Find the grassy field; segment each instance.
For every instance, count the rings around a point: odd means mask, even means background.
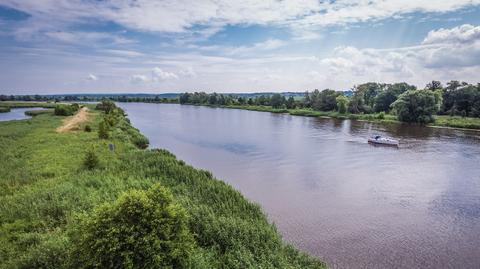
[[[287,113],[292,115],[314,117],[326,117],[342,119],[346,119],[361,120],[373,122],[384,122],[388,123],[395,122],[399,122],[395,115],[382,113],[360,114],[352,114],[348,113],[342,114],[335,111],[318,111],[310,109],[276,109],[269,106],[246,106],[233,105],[229,106],[223,106],[224,108],[241,109],[256,111],[278,113]],[[480,129],[480,118],[439,115],[438,115],[436,115],[434,123],[427,126],[440,127],[465,128],[470,129]]]
[[[47,113],[27,120],[0,122],[0,212],[0,268],[78,268],[74,260],[75,239],[85,231],[74,229],[80,220],[79,216],[90,217],[102,205],[114,203],[121,194],[131,190],[147,190],[157,182],[170,190],[176,202],[186,209],[188,219],[188,228],[194,236],[195,246],[189,257],[191,268],[325,268],[325,264],[300,252],[283,242],[275,227],[270,224],[259,206],[246,200],[241,194],[222,181],[215,179],[210,172],[193,168],[165,150],[140,150],[132,142],[132,136],[139,136],[138,130],[131,127],[124,118],[111,130],[109,139],[99,139],[97,133],[103,112],[91,110],[90,122],[82,124],[91,126],[91,132],[82,131],[59,133],[55,131],[65,118]],[[87,151],[94,151],[99,160],[99,167],[92,170],[84,168],[84,159]],[[108,149],[108,144],[115,144],[114,152]]]

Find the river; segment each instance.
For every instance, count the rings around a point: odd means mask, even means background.
[[[216,177],[226,181],[254,202],[259,203],[286,240],[301,249],[324,260],[333,268],[480,268],[480,132],[434,128],[397,124],[378,124],[359,121],[313,118],[251,111],[165,104],[121,103],[135,126],[150,139],[151,147],[165,148],[193,166],[212,171]],[[366,141],[371,134],[386,135],[400,140],[400,148],[370,146]]]

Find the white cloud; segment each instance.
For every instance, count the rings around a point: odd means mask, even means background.
[[[360,49],[353,47],[339,47],[335,49],[333,56],[321,60],[321,65],[329,70],[332,75],[339,79],[343,78],[353,81],[361,80],[366,81],[399,81],[403,80],[418,84],[430,79],[464,79],[470,77],[473,71],[480,69],[480,35],[476,34],[479,28],[469,25],[463,25],[454,28],[431,31],[420,45],[416,46],[388,49]]]
[[[178,79],[178,75],[177,75],[174,73],[165,71],[158,67],[155,67],[152,71],[152,80],[155,81],[161,81],[174,79]]]
[[[139,74],[131,76],[130,80],[131,82],[136,84],[139,83],[143,83],[148,81],[148,77],[144,75],[137,75]]]
[[[31,21],[35,23],[36,27],[46,27],[51,26],[53,21],[56,26],[77,22],[88,22],[91,18],[115,22],[128,28],[143,31],[149,31],[173,33],[195,32],[210,35],[220,30],[227,25],[249,24],[297,27],[340,25],[358,22],[373,21],[394,17],[402,17],[402,15],[418,11],[423,12],[449,12],[480,4],[480,0],[444,0],[440,1],[420,0],[382,0],[360,1],[346,0],[328,1],[306,0],[265,0],[261,1],[253,0],[241,1],[219,0],[204,0],[200,1],[180,0],[131,0],[87,1],[49,0],[45,1],[31,0],[1,0],[3,5],[23,11],[32,15]],[[197,25],[203,26],[201,30],[192,28]]]
[[[92,74],[90,74],[87,76],[87,80],[92,81],[97,81],[98,79],[98,77]]]
[[[464,43],[475,42],[480,40],[480,26],[474,26],[469,24],[465,24],[460,26],[449,29],[442,28],[437,30],[433,30],[428,33],[427,37],[423,40],[422,44],[436,44],[441,43],[439,44],[450,43]]]

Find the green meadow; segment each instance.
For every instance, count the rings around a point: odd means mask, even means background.
[[[324,263],[301,252],[284,242],[275,227],[269,222],[259,206],[247,200],[229,185],[217,179],[209,172],[191,167],[167,151],[159,149],[140,149],[137,142],[146,139],[132,126],[120,110],[113,121],[106,117],[105,112],[96,110],[90,105],[89,120],[81,124],[76,131],[61,133],[55,131],[66,117],[43,112],[28,120],[0,122],[0,268],[226,268],[326,268]],[[98,132],[102,122],[110,122],[104,139],[100,139]],[[109,149],[109,144],[115,145],[113,151]]]

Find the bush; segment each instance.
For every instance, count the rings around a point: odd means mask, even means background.
[[[109,137],[109,128],[108,124],[104,121],[101,121],[99,124],[99,126],[98,135],[100,139],[108,139]]]
[[[378,119],[384,119],[385,118],[385,114],[382,110],[382,112],[378,113],[376,117]]]
[[[95,210],[92,216],[84,216],[79,225],[74,230],[72,235],[75,248],[72,254],[73,267],[96,268],[185,268],[194,249],[194,240],[187,226],[187,218],[185,210],[176,204],[170,191],[156,183],[147,191],[141,191],[133,190],[123,194],[114,204],[106,204]]]
[[[93,148],[89,150],[86,153],[83,163],[84,167],[88,169],[88,170],[92,170],[98,167],[99,163],[99,161],[97,155],[96,156],[95,152]]]
[[[79,108],[79,105],[77,104],[68,105],[64,104],[59,104],[61,105],[57,105],[54,110],[54,115],[63,116],[70,116],[74,114]]]
[[[84,128],[84,131],[87,132],[91,132],[92,130],[91,126],[90,125],[86,125]]]

